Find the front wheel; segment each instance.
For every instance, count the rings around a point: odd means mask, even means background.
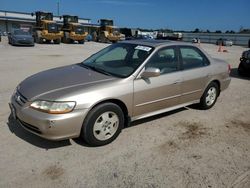
[[[200,100],[200,108],[204,110],[209,109],[216,103],[217,98],[219,94],[219,89],[218,84],[215,83],[215,82],[211,82],[213,83],[210,83],[204,92]]]
[[[83,125],[81,136],[89,145],[94,146],[100,146],[105,145],[110,143],[117,138],[121,131],[124,125],[124,116],[123,112],[119,106],[115,104],[111,103],[105,103],[97,106],[91,110],[85,119]]]

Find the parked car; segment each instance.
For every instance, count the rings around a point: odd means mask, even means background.
[[[216,41],[216,45],[228,46],[232,46],[233,45],[233,41],[231,40],[221,38]]]
[[[240,59],[240,63],[238,67],[238,71],[239,75],[243,76],[247,76],[248,74],[250,77],[250,50],[246,51],[245,50],[242,54],[242,57]]]
[[[215,104],[220,92],[226,89],[230,82],[229,72],[231,67],[225,61],[213,58],[206,54],[203,50],[192,44],[181,42],[177,42],[153,40],[138,40],[136,41],[124,41],[109,46],[86,59],[82,63],[56,68],[42,72],[36,74],[27,78],[19,84],[11,98],[10,107],[14,118],[27,130],[41,137],[52,140],[59,140],[77,137],[81,136],[89,145],[96,146],[104,145],[112,142],[129,122],[158,114],[193,104],[198,103],[201,109],[209,109]]]
[[[200,43],[200,39],[198,38],[193,38],[192,41],[192,43]]]
[[[34,39],[30,33],[26,31],[24,31],[20,29],[16,30],[12,31],[14,32],[8,34],[8,40],[9,44],[14,45],[18,45],[22,46],[20,45],[30,46],[34,46]]]
[[[126,40],[153,40],[153,37],[149,35],[136,35],[138,36],[127,37]]]

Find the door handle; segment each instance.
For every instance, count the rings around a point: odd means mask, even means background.
[[[183,81],[179,80],[177,80],[172,83],[174,84],[179,84]]]

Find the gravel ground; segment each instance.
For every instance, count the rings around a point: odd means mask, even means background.
[[[214,107],[206,111],[201,111],[192,107],[184,108],[168,113],[134,122],[131,127],[125,129],[114,142],[106,146],[93,148],[86,146],[80,139],[53,142],[42,139],[24,130],[11,118],[8,106],[9,99],[14,89],[19,82],[28,76],[47,69],[79,62],[91,54],[106,46],[106,44],[88,42],[83,45],[74,44],[70,45],[63,44],[59,45],[38,45],[34,47],[12,47],[7,44],[6,37],[0,44],[0,139],[0,187],[140,187],[188,187],[192,188],[199,187],[227,187],[250,188],[250,83],[250,79],[238,77],[236,70],[241,53],[247,49],[239,46],[227,47],[228,53],[217,53],[217,46],[209,44],[200,44],[212,56],[227,60],[232,65],[232,80],[228,89],[222,93]]]

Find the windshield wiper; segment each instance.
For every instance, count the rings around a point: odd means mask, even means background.
[[[114,76],[112,74],[102,69],[95,66],[90,66],[88,67],[95,71],[109,76]]]
[[[95,66],[85,65],[87,64],[81,63],[80,62],[80,66],[84,67],[84,68],[93,70],[100,73],[110,76],[114,76],[114,75],[102,69]]]
[[[81,66],[87,69],[91,69],[91,67],[82,63],[80,63],[80,67]]]

